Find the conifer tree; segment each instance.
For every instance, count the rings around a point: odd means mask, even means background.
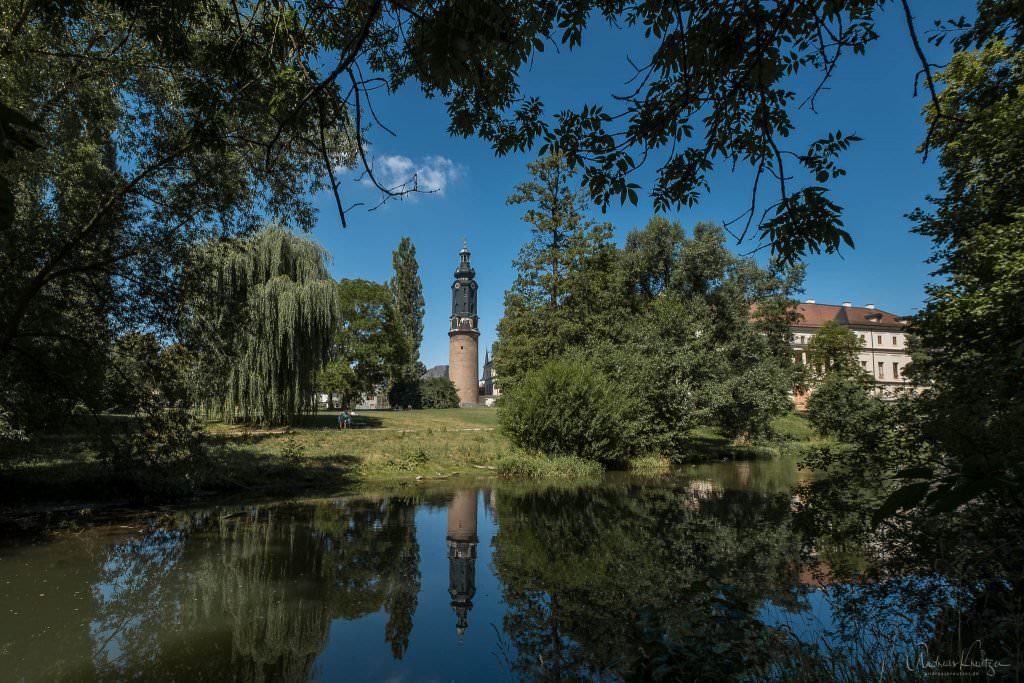
[[[425,303],[422,291],[422,281],[418,272],[418,263],[416,257],[416,249],[409,236],[403,236],[398,247],[393,253],[392,258],[394,274],[388,284],[399,316],[400,323],[410,342],[413,362],[419,359],[419,351],[423,335],[423,321],[425,309]]]
[[[525,371],[539,366],[581,340],[587,332],[595,299],[595,285],[601,283],[614,256],[610,225],[596,223],[585,216],[586,200],[578,185],[575,174],[561,154],[551,154],[527,165],[532,179],[518,185],[506,203],[529,205],[522,221],[531,225],[532,239],[523,246],[514,264],[517,274],[512,288],[505,294],[505,315],[498,327],[499,338],[495,347],[495,366],[504,386],[512,386]]]
[[[422,342],[425,305],[416,257],[416,249],[410,237],[404,235],[392,256],[394,274],[388,284],[401,327],[408,342],[410,353],[408,361],[391,374],[388,394],[389,402],[394,406],[421,407],[420,378],[426,370],[419,360],[419,350]]]

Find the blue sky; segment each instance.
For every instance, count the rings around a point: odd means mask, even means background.
[[[468,241],[479,284],[481,352],[494,341],[505,291],[513,281],[512,259],[529,236],[529,226],[520,220],[525,208],[504,203],[515,183],[526,179],[526,163],[535,157],[534,152],[496,158],[485,141],[449,137],[443,101],[426,99],[417,88],[408,86],[393,95],[379,95],[373,103],[379,117],[396,135],[377,129],[369,133],[376,168],[386,177],[403,180],[418,172],[421,185],[431,183],[440,191],[390,202],[372,212],[360,207],[347,214],[349,228],[342,229],[330,192],[315,197],[320,219],[313,235],[333,255],[333,276],[384,281],[391,276],[391,254],[403,235],[409,235],[416,246],[426,302],[425,332],[420,358],[428,366],[447,363],[450,286],[463,238]],[[931,158],[925,164],[915,150],[924,138],[923,95],[913,96],[914,75],[919,68],[899,4],[890,4],[878,19],[879,38],[864,56],[847,55],[831,80],[831,90],[819,96],[816,114],[806,109],[796,112],[797,133],[791,147],[797,149],[837,128],[865,139],[847,152],[841,163],[849,175],[830,184],[833,199],[844,207],[844,221],[857,246],[838,255],[808,257],[804,296],[825,303],[869,303],[898,314],[911,314],[921,307],[929,271],[929,241],[911,233],[905,214],[924,203],[925,195],[937,191],[938,167]],[[597,26],[584,36],[583,47],[574,51],[546,49],[521,76],[524,94],[542,97],[549,113],[587,103],[609,104],[609,93],[623,92],[631,72],[626,55],[638,62],[651,50],[640,35]],[[751,175],[743,168],[734,173],[723,167],[711,176],[712,191],[696,206],[666,213],[687,228],[700,220],[722,222],[740,214],[748,204]],[[613,204],[604,215],[595,209],[594,218],[612,223],[619,243],[631,229],[644,225],[655,212],[643,195],[638,206]],[[919,35],[932,25],[932,19],[973,14],[972,2],[943,0],[913,0]],[[376,205],[377,195],[349,174],[342,175],[345,205],[361,200]],[[927,48],[931,62],[945,63],[949,49]],[[636,179],[647,189],[657,165],[650,165]],[[801,78],[793,84],[798,93],[807,89],[811,80]],[[731,248],[742,253],[757,245],[749,241]]]

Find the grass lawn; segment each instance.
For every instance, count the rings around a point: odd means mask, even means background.
[[[260,458],[289,457],[305,466],[317,468],[328,462],[340,463],[347,467],[351,476],[361,480],[439,476],[451,476],[456,473],[485,471],[512,448],[497,429],[497,414],[494,408],[403,411],[355,411],[354,428],[337,429],[338,411],[327,411],[308,418],[301,425],[290,430],[261,430],[235,425],[211,424],[208,429],[215,446],[232,454],[249,454]]]
[[[339,491],[360,483],[465,474],[492,475],[497,458],[511,450],[506,440],[498,433],[495,408],[405,411],[356,411],[355,429],[338,430],[336,410],[307,417],[302,424],[290,429],[267,429],[213,422],[206,425],[209,458],[192,480],[201,494],[243,494],[247,496],[280,496]],[[35,437],[15,452],[0,453],[0,512],[16,513],[30,503],[48,510],[56,502],[142,501],[148,503],[179,497],[180,473],[145,472],[140,478],[107,466],[97,457],[102,436],[129,430],[133,417],[107,415],[71,418],[61,431]]]
[[[209,458],[193,477],[195,488],[204,493],[279,496],[339,491],[357,484],[454,477],[504,474],[516,477],[548,478],[593,476],[596,468],[572,458],[552,460],[543,456],[524,457],[498,432],[496,408],[406,411],[356,411],[353,429],[337,429],[338,411],[320,412],[292,429],[270,429],[210,422],[206,427]],[[100,420],[72,421],[63,431],[34,439],[25,453],[0,458],[0,509],[16,510],[28,502],[130,500],[152,502],[175,497],[174,486],[180,486],[181,474],[145,474],[139,482],[103,464],[97,457],[101,433],[123,431],[132,418],[104,415]],[[675,462],[703,462],[768,456],[818,441],[804,415],[793,413],[776,420],[777,442],[757,445],[735,445],[713,428],[692,429],[689,447],[671,459]],[[650,474],[669,472],[670,459],[652,455],[637,462],[637,469]]]

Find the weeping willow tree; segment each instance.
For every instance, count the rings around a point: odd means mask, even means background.
[[[335,284],[326,271],[327,252],[315,242],[298,237],[280,226],[269,226],[249,238],[209,243],[196,249],[187,264],[180,324],[183,338],[199,359],[194,369],[192,385],[196,402],[208,412],[230,419],[287,425],[314,406],[314,376],[327,360],[332,334],[338,322],[338,307]]]

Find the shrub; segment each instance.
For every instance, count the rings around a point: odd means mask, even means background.
[[[502,430],[514,444],[533,451],[556,456],[574,456],[602,462],[626,459],[631,453],[631,445],[624,432],[628,425],[626,416],[628,404],[605,375],[586,360],[574,356],[551,360],[539,368],[526,373],[520,382],[503,396],[498,416]]]
[[[139,418],[138,429],[122,434],[104,436],[99,458],[110,474],[111,478],[124,494],[137,498],[170,497],[190,494],[196,489],[209,468],[209,459],[205,446],[201,427],[197,420],[185,411],[177,409],[152,409]]]
[[[716,421],[726,434],[740,441],[746,441],[771,434],[772,421],[790,410],[792,404],[788,394],[791,384],[791,375],[771,359],[767,359],[726,380],[718,389],[720,404],[716,412]]]
[[[601,465],[595,461],[572,456],[546,457],[523,452],[505,454],[497,460],[496,469],[498,475],[506,478],[525,479],[581,479],[600,475],[602,471]]]
[[[422,408],[459,408],[459,399],[454,384],[448,379],[441,377],[436,377],[421,380],[419,384],[420,401]]]
[[[870,395],[869,385],[859,379],[830,375],[812,392],[807,402],[808,414],[810,421],[820,434],[848,441],[863,443],[872,441],[871,435],[876,433],[884,426],[885,408],[881,401]]]

